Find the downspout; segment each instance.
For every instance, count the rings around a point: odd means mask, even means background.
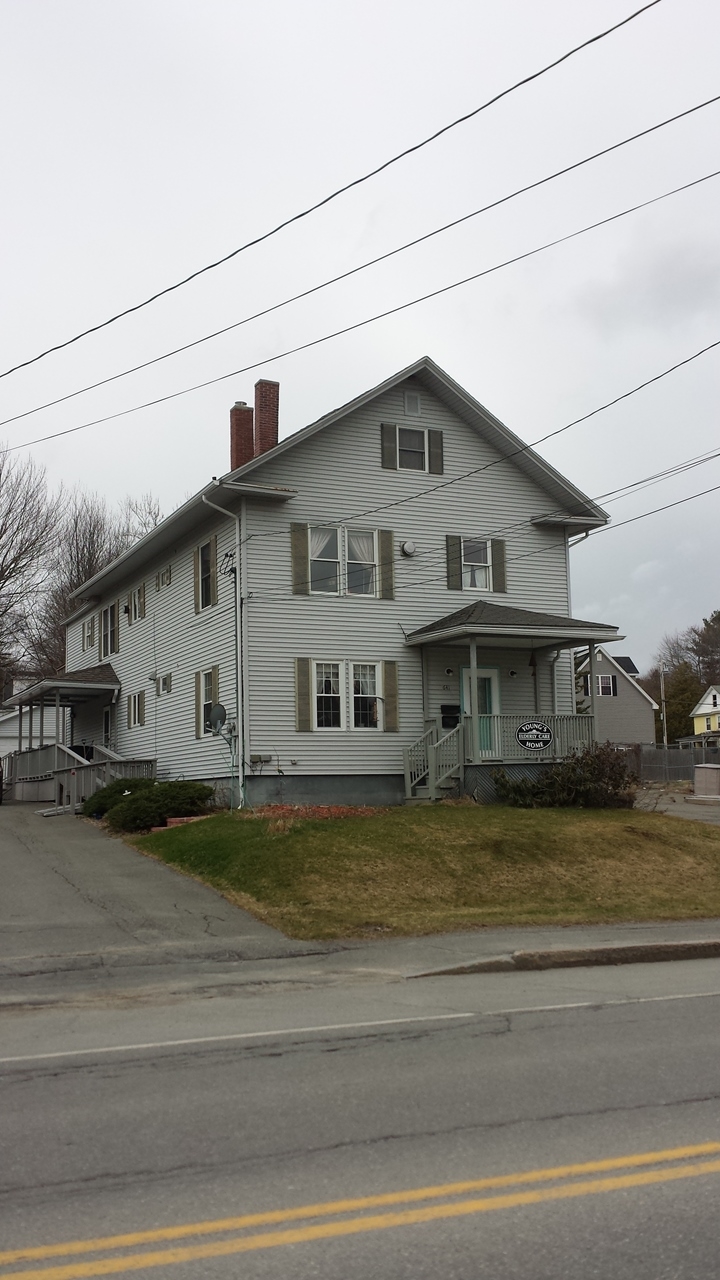
[[[235,645],[237,722],[236,731],[238,748],[237,758],[238,809],[245,806],[245,770],[244,695],[242,639],[242,592],[239,587],[238,581],[241,559],[241,517],[214,503],[203,493],[202,498],[203,502],[235,522]],[[244,508],[245,499],[241,504],[241,513]]]

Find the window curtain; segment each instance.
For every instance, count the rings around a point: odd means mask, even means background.
[[[348,530],[348,560],[365,564],[373,564],[375,560],[374,535],[372,531],[366,531]]]
[[[338,559],[337,550],[337,528],[310,527],[310,553],[311,559],[321,558],[334,560]]]

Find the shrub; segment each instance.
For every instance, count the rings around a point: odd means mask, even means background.
[[[603,745],[597,744],[586,746],[580,754],[575,754],[547,770],[536,780],[521,779],[514,780],[503,770],[495,770],[492,775],[498,798],[507,805],[530,808],[540,807],[631,808],[634,801],[634,790],[638,780],[628,767],[624,756],[608,742]]]
[[[142,777],[140,778],[120,778],[88,797],[83,804],[82,813],[87,817],[102,817],[112,808],[122,802],[125,797],[125,791],[133,794],[155,786],[155,779]]]
[[[161,783],[155,783],[151,789],[124,798],[107,812],[107,821],[112,830],[130,832],[146,830],[153,826],[164,826],[168,817],[181,817],[198,816],[206,813],[213,793],[212,787],[198,782],[173,781]]]

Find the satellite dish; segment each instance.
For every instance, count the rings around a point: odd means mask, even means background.
[[[209,720],[212,731],[215,735],[219,734],[226,721],[227,715],[225,707],[221,704],[217,704],[211,708]]]

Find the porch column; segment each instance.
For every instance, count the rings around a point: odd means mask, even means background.
[[[34,709],[34,705],[31,701],[29,704],[29,719],[28,742],[29,749],[32,750],[33,746],[33,731]]]
[[[18,704],[18,752],[22,752],[22,729],[23,709],[22,704]]]
[[[593,718],[593,741],[597,741],[596,732],[597,728],[595,720],[596,710],[597,685],[596,670],[596,651],[595,644],[590,642],[588,646],[589,660],[590,707]]]
[[[39,705],[39,745],[42,749],[44,745],[44,694]]]
[[[470,701],[472,744],[472,760],[476,761],[478,757],[479,729],[479,709],[477,663],[477,640],[471,637],[470,644]]]
[[[58,754],[57,747],[60,742],[60,692],[57,688],[55,698],[55,767],[58,768]]]
[[[557,671],[557,665],[561,655],[561,650],[557,649],[551,661],[551,683],[552,705],[552,711],[553,715],[558,715],[558,709]]]

